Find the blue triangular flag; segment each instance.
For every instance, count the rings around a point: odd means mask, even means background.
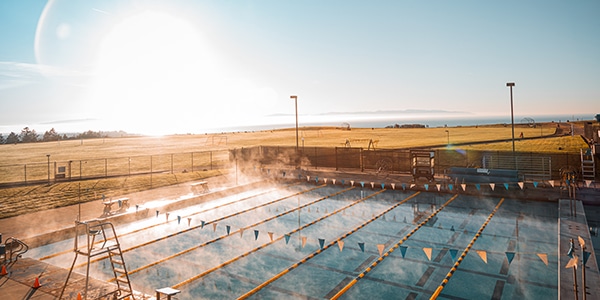
[[[479,191],[481,187],[480,188],[480,184],[477,184],[475,185],[477,190]]]
[[[407,249],[407,247],[405,246],[400,246],[401,254],[404,259]]]
[[[448,184],[448,187],[451,192],[453,189],[453,184]]]
[[[402,183],[402,189],[405,190],[406,188],[406,184],[404,183]]]
[[[341,179],[343,180],[341,180],[342,186],[345,185],[345,180]]]
[[[456,259],[456,254],[457,256],[458,250],[456,249],[449,249],[449,252],[453,261]]]
[[[254,230],[255,241],[256,240],[257,240],[259,233],[259,231],[258,230]]]
[[[505,252],[508,260],[509,265],[510,264],[514,258],[515,254],[515,252]]]
[[[381,188],[384,189],[385,187],[385,183],[381,183]]]
[[[509,188],[509,184],[508,183],[504,183],[504,186],[507,191]]]
[[[285,237],[286,244],[288,244],[290,239],[290,234],[286,234],[284,235]]]
[[[201,229],[204,227],[205,223],[205,221],[201,221]]]
[[[319,241],[320,248],[323,249],[325,240],[323,239],[318,239]]]
[[[181,218],[181,216],[177,216],[178,222],[178,224],[180,224]]]
[[[359,242],[358,245],[362,252],[364,252],[364,243],[363,242]]]
[[[318,183],[318,176],[315,177],[315,182]]]
[[[538,182],[536,181],[534,181],[533,184],[536,189],[538,186]]]
[[[230,234],[230,225],[226,225],[227,236],[228,235]]]
[[[429,184],[424,184],[425,189],[428,190],[429,186]]]
[[[452,225],[450,229],[451,231],[455,231],[455,229],[453,225]]]
[[[364,182],[360,182],[362,188],[364,188]]]
[[[583,254],[583,265],[585,266],[587,262],[589,257],[590,257],[591,253],[591,252],[584,251]]]

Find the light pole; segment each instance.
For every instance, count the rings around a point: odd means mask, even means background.
[[[506,86],[510,88],[511,113],[511,117],[512,135],[512,147],[513,157],[515,153],[514,128],[514,121],[513,102],[513,96],[512,89],[515,84],[514,82],[510,82],[506,83]]]
[[[296,124],[295,122],[296,130],[296,153],[298,153],[299,144],[298,135],[298,111],[297,100],[297,96],[295,95],[290,96],[291,99],[294,99],[295,103],[295,118]]]
[[[449,130],[445,130],[445,131],[447,134],[447,144],[449,147]]]

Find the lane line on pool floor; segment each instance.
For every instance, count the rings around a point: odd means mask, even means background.
[[[264,248],[282,239],[287,235],[291,235],[302,230],[319,222],[329,217],[344,211],[345,210],[379,194],[384,192],[386,190],[383,189],[365,197],[358,200],[350,204],[329,213],[302,226],[276,238],[272,241],[268,243],[262,245],[229,260],[223,263],[218,266],[211,268],[199,274],[181,282],[173,286],[172,287],[177,289],[198,279],[212,272],[228,265],[238,260]]]
[[[128,248],[121,251],[124,253],[158,242],[190,231],[195,230],[204,226],[218,222],[228,218],[236,216],[241,214],[247,212],[266,206],[303,194],[320,188],[325,187],[325,184],[305,191],[301,191],[285,197],[279,198],[275,200],[265,203],[259,205],[248,209],[224,216],[197,226],[187,228],[183,230],[172,233],[153,240],[148,241]],[[97,258],[89,261],[92,263],[98,262],[108,258],[108,256],[101,256]],[[75,268],[79,268],[85,266],[87,262],[75,266]],[[167,223],[165,223],[155,224],[158,225],[163,225]],[[323,198],[322,200],[327,198]]]
[[[456,194],[423,221],[418,225],[409,233],[403,237],[400,241],[393,246],[362,272],[358,276],[353,279],[330,299],[337,299],[353,286],[368,273],[382,261],[387,257],[411,236],[417,231],[421,228],[459,196]]]
[[[435,300],[439,296],[441,292],[455,272],[469,251],[481,234],[504,201],[504,198],[502,198],[488,217],[471,241],[467,246],[461,255],[457,260],[451,269],[433,294],[430,298],[430,300]]]
[[[210,208],[187,215],[181,216],[187,218],[195,215],[203,213],[230,205],[234,204],[254,198],[271,192],[277,190],[276,188],[273,188],[268,191],[263,192],[250,196],[239,199],[232,202],[226,203]],[[164,223],[163,222],[144,227],[120,234],[119,237],[127,236],[133,234],[156,227],[163,225],[169,222],[173,222],[176,220],[171,220],[173,221],[168,221]],[[37,259],[41,261],[59,256],[65,254],[73,252],[73,250],[66,250],[60,252],[54,253]],[[95,245],[103,244],[102,240],[101,242],[96,242]],[[111,237],[106,240],[113,240],[115,237]],[[317,187],[310,190],[318,189],[320,187]],[[282,200],[287,198],[279,198]]]
[[[414,194],[393,205],[381,213],[373,217],[360,225],[349,231],[340,237],[334,240],[322,248],[317,250],[286,269],[279,273],[243,295],[237,299],[246,299],[262,289],[274,281],[280,278],[292,270],[303,264],[317,255],[321,253],[357,231],[376,220],[390,211],[405,203],[420,194],[420,191]]]
[[[355,187],[351,187],[344,190],[329,195],[295,208],[289,210],[284,212],[270,217],[253,224],[246,226],[234,231],[229,234],[220,236],[214,239],[184,250],[151,263],[135,269],[128,272],[129,275],[133,274],[166,261],[190,252],[211,244],[218,241],[228,237],[233,236],[237,233],[245,230],[265,223],[296,211],[303,208],[317,203],[338,195],[351,190]],[[110,278],[109,282],[115,280],[114,278]]]

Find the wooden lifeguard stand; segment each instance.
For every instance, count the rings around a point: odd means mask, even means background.
[[[106,297],[112,295],[116,299],[122,299],[129,298],[135,300],[128,275],[125,263],[115,229],[112,223],[101,220],[93,220],[85,222],[75,221],[75,231],[74,248],[75,256],[72,264],[58,299],[62,299],[62,297],[79,255],[86,257],[87,261],[85,285],[83,299],[87,299],[88,293],[89,271],[92,257],[107,255],[112,269],[116,284],[116,289],[101,297]]]

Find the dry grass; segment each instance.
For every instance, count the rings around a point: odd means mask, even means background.
[[[164,186],[222,174],[225,170],[181,172],[190,161],[190,153],[214,151],[220,155],[209,159],[224,163],[228,160],[226,149],[264,145],[296,146],[296,132],[294,128],[268,131],[199,135],[185,135],[158,137],[138,137],[67,141],[10,145],[0,145],[2,161],[0,167],[8,165],[30,165],[28,173],[36,172],[33,166],[37,166],[38,177],[47,176],[47,154],[51,154],[51,161],[88,161],[90,169],[94,163],[97,170],[105,167],[104,159],[122,160],[120,169],[130,162],[134,171],[144,171],[148,164],[148,157],[152,154],[154,170],[174,168],[176,172],[152,175],[152,188]],[[299,128],[299,147],[344,147],[348,142],[351,147],[367,148],[371,140],[377,149],[426,146],[439,147],[448,143],[455,144],[511,139],[511,126],[489,126],[440,128],[407,128],[403,129],[383,128],[355,128],[349,131],[329,127]],[[102,193],[110,197],[150,189],[150,175],[84,181],[62,182],[52,184],[0,189],[0,219],[28,212],[63,206],[98,199]],[[563,136],[531,140],[516,140],[516,151],[541,152],[579,153],[579,149],[588,147],[580,137]],[[555,133],[555,124],[545,124],[540,128],[531,128],[527,126],[518,126],[515,130],[517,137],[522,132],[525,137],[550,136]],[[477,150],[511,151],[511,142],[496,142],[459,147]],[[209,158],[197,153],[193,158],[196,165],[206,164]],[[21,176],[2,171],[3,183],[7,176]],[[23,167],[18,167],[17,174]]]

